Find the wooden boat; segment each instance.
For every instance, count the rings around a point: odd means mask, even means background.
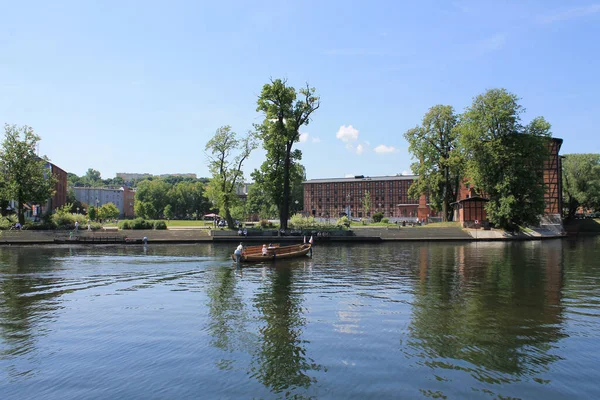
[[[252,246],[252,252],[248,251],[248,247],[241,257],[241,262],[256,262],[271,261],[277,259],[284,259],[301,257],[307,255],[311,248],[311,244],[305,244],[283,246],[275,245],[269,248],[267,255],[262,255],[262,246]],[[236,255],[232,254],[233,261],[236,261]],[[259,248],[259,251],[254,251],[254,248]]]

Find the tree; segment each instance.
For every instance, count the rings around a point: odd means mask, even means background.
[[[370,191],[366,190],[362,199],[361,200],[362,207],[366,218],[369,218],[369,213],[371,209],[372,206],[371,199],[372,201]]]
[[[293,145],[300,140],[300,128],[309,123],[311,114],[319,108],[320,100],[315,94],[315,89],[307,86],[297,91],[292,87],[287,85],[287,80],[276,79],[264,85],[257,103],[257,111],[262,111],[265,116],[263,123],[256,126],[257,133],[263,141],[263,146],[267,153],[267,158],[261,167],[261,173],[270,184],[269,191],[280,210],[280,225],[282,229],[287,229],[289,216],[292,168],[293,164],[301,159],[301,152],[293,149]],[[297,100],[298,93],[302,99]]]
[[[452,220],[453,211],[450,204],[456,201],[460,182],[460,175],[462,163],[457,150],[458,138],[455,128],[458,119],[452,106],[444,105],[437,105],[430,108],[424,117],[421,125],[407,131],[404,136],[409,143],[409,150],[414,158],[420,160],[412,165],[412,170],[417,173],[419,177],[409,188],[409,196],[416,198],[422,195],[429,195],[430,203],[433,209],[442,210],[443,221]]]
[[[144,209],[145,215],[139,215],[136,210],[136,215],[152,219],[156,219],[159,217],[158,213],[163,210],[165,206],[169,203],[169,199],[168,195],[170,187],[167,183],[159,179],[155,180],[147,180],[140,182],[137,188],[135,196],[135,203],[141,202],[146,203]]]
[[[568,211],[567,218],[572,219],[580,206],[589,209],[600,210],[600,154],[565,154],[562,164],[563,170],[563,185],[564,197]]]
[[[146,218],[146,209],[148,206],[150,204],[142,201],[135,201],[134,206],[134,212],[136,217],[145,218]]]
[[[41,203],[46,201],[53,195],[56,178],[51,174],[47,164],[47,158],[37,156],[36,151],[40,137],[36,135],[31,127],[25,126],[21,127],[5,124],[5,135],[0,156],[0,169],[1,173],[0,190],[1,197],[7,200],[15,200],[19,223],[24,224],[24,203]]]
[[[168,195],[170,204],[172,205],[175,217],[179,218],[183,218],[194,215],[198,218],[209,210],[209,204],[204,194],[204,184],[199,181],[194,182],[190,181],[181,181],[172,187]]]
[[[243,174],[242,167],[244,162],[257,146],[250,133],[241,140],[236,139],[237,134],[231,130],[231,126],[224,126],[216,130],[215,134],[207,144],[205,148],[209,163],[209,169],[212,175],[212,178],[206,190],[207,197],[218,207],[224,215],[229,227],[234,228],[233,219],[231,213],[231,208],[237,204],[238,198],[236,194],[236,189],[239,184],[243,183]]]
[[[93,221],[97,219],[98,217],[98,212],[96,208],[97,207],[90,207],[88,210],[88,215],[89,219]]]
[[[471,183],[489,199],[486,209],[489,220],[499,227],[513,231],[518,231],[520,225],[536,225],[545,208],[544,197],[543,164],[548,158],[548,143],[550,135],[550,124],[541,117],[534,118],[528,126],[521,126],[520,117],[524,110],[518,103],[517,96],[502,89],[492,89],[476,97],[471,105],[465,112],[457,129],[460,135],[460,140],[467,163],[466,175]]]
[[[167,204],[164,209],[163,213],[164,217],[168,219],[168,220],[173,219],[174,215],[172,208],[173,207],[169,204]]]
[[[99,208],[98,214],[98,218],[102,220],[114,219],[119,217],[120,213],[120,211],[116,206],[116,205],[111,202],[104,204]]]

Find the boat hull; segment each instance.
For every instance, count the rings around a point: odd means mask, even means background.
[[[307,255],[311,248],[311,244],[301,244],[303,245],[281,246],[270,249],[267,255],[262,255],[262,247],[260,252],[247,252],[241,256],[240,261],[250,263],[272,261],[282,259],[288,259],[302,257]],[[236,261],[236,255],[232,254],[233,261]]]

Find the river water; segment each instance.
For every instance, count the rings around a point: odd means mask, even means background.
[[[379,399],[398,398],[600,398],[600,236],[584,239],[502,243],[406,243],[317,245],[313,257],[237,269],[230,260],[231,246],[206,244],[200,245],[101,247],[0,247],[0,399],[106,399],[293,398]]]

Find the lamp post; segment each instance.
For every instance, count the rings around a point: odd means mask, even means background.
[[[347,201],[347,208],[346,212],[347,216],[350,220],[351,217],[350,208],[350,197],[351,197],[350,193],[347,193],[346,197]]]
[[[79,214],[80,207],[79,209],[79,207],[75,208],[77,209],[77,214]]]
[[[297,200],[295,200],[295,211],[297,214],[298,210],[298,207],[299,201]]]

